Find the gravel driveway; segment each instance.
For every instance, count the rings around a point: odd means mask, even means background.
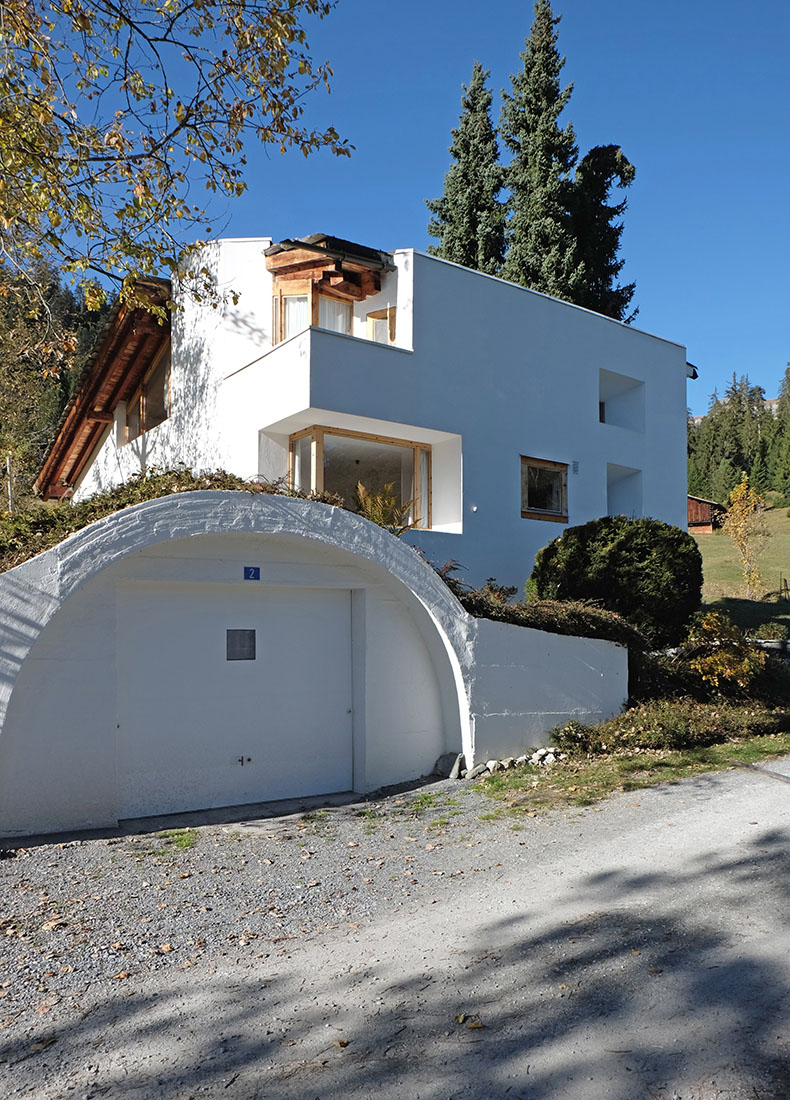
[[[468,784],[441,781],[371,801],[242,822],[183,818],[175,835],[162,835],[168,819],[126,832],[9,849],[0,863],[2,895],[0,974],[0,1070],[7,1094],[54,1100],[63,1097],[219,1097],[340,1100],[346,1097],[518,1097],[584,1100],[747,1100],[785,1100],[790,1094],[790,946],[787,923],[790,786],[764,774],[737,771],[614,798],[595,808],[513,820]]]

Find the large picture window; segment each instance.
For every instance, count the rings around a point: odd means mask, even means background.
[[[170,414],[170,347],[168,346],[159,353],[139,390],[127,405],[126,422],[126,441],[129,442],[167,419]]]
[[[431,527],[431,453],[429,445],[362,433],[347,432],[315,426],[291,436],[290,455],[290,480],[292,487],[307,492],[332,492],[342,497],[346,508],[359,512],[358,487],[360,482],[370,494],[381,494],[389,486],[398,506],[409,505],[406,522],[421,528]]]
[[[521,514],[523,518],[550,520],[561,522],[568,522],[567,491],[567,464],[521,456]]]

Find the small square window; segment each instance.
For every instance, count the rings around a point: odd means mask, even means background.
[[[522,518],[549,520],[567,522],[568,518],[567,495],[567,464],[521,456],[521,512]]]
[[[255,629],[226,629],[226,657],[227,661],[246,660],[256,660],[256,633]]]
[[[366,319],[367,327],[366,334],[368,339],[385,344],[394,344],[396,328],[396,308],[393,306],[368,313]]]

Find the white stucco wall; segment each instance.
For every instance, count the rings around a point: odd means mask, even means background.
[[[399,371],[400,386],[377,377],[375,390],[364,391],[359,371],[348,379],[336,366],[332,379],[321,371],[316,404],[326,402],[325,390],[331,386],[338,407],[375,416],[389,408],[392,421],[411,420],[416,403],[427,427],[459,433],[463,442],[463,534],[459,537],[441,532],[409,533],[405,538],[421,546],[433,562],[456,558],[468,569],[464,576],[476,585],[493,575],[502,583],[523,586],[538,550],[565,530],[565,523],[520,518],[520,455],[568,463],[569,526],[607,514],[607,467],[612,464],[641,471],[641,513],[686,528],[686,355],[683,347],[549,297],[419,254],[414,255],[414,354],[407,371]],[[629,427],[599,422],[600,371],[613,372],[644,384],[644,413]]]
[[[475,732],[475,755],[477,760],[498,759],[513,754],[514,748],[539,744],[545,731],[573,719],[593,723],[605,720],[621,709],[628,697],[628,671],[623,649],[605,641],[557,635],[482,619],[475,622],[475,661],[469,684],[469,705]]]
[[[73,496],[78,500],[118,484],[134,474],[153,467],[164,468],[179,464],[195,470],[233,469],[228,460],[228,448],[235,445],[238,433],[234,418],[223,418],[218,408],[219,391],[224,375],[258,358],[271,344],[272,310],[272,278],[265,265],[264,251],[271,243],[271,238],[243,238],[216,241],[200,250],[199,262],[213,275],[219,298],[218,306],[197,302],[186,293],[175,292],[180,307],[172,316],[171,353],[171,415],[167,420],[129,443],[124,443],[125,408],[117,410],[115,426],[106,432],[96,455],[82,476]],[[255,464],[245,476],[254,476]]]
[[[470,764],[482,756],[517,754],[566,716],[599,718],[617,712],[626,693],[626,652],[615,644],[560,637],[471,619],[432,570],[402,541],[346,511],[290,498],[211,492],[185,494],[141,504],[94,524],[48,552],[0,577],[0,834],[14,835],[114,824],[121,806],[140,805],[140,812],[155,812],[150,801],[128,802],[127,741],[122,726],[132,697],[157,721],[157,698],[146,694],[146,684],[130,685],[130,647],[146,646],[145,617],[123,615],[135,591],[161,591],[165,611],[169,587],[190,593],[190,614],[169,620],[172,683],[189,688],[195,629],[210,615],[223,630],[216,611],[224,592],[233,608],[253,603],[258,584],[276,593],[312,589],[351,593],[353,785],[359,792],[425,774],[443,751],[464,751]],[[297,649],[289,690],[305,693],[311,690],[310,667],[300,666]],[[205,731],[183,742],[197,756],[213,751],[212,734]],[[265,766],[276,769],[279,751],[289,752],[288,730],[283,728],[280,744],[270,742]],[[238,800],[268,796],[250,770]],[[260,567],[261,581],[241,581],[244,564]],[[233,728],[244,726],[244,711],[236,708]],[[202,591],[213,610],[201,617]],[[157,768],[148,746],[145,768]]]

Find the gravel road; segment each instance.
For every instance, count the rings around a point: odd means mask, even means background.
[[[572,1100],[786,1100],[790,1095],[790,957],[787,920],[790,786],[774,775],[740,770],[614,798],[596,808],[513,820],[468,784],[442,781],[376,799],[276,817],[223,822],[221,814],[137,824],[111,835],[64,839],[7,849],[0,863],[0,1072],[4,1095],[32,1097],[250,1098],[340,1100],[347,1097]],[[175,824],[195,832],[161,835]]]

